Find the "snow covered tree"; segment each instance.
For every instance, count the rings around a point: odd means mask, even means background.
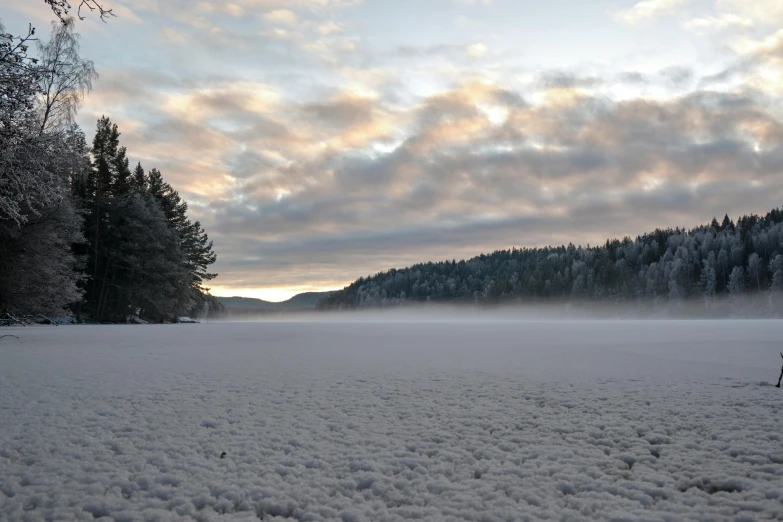
[[[772,275],[772,280],[770,290],[777,293],[783,292],[783,255],[779,254],[778,253],[769,265],[769,271]]]
[[[739,266],[735,266],[732,271],[729,278],[729,283],[728,288],[729,294],[733,296],[737,296],[743,293],[745,289],[745,273],[743,268]]]
[[[455,300],[480,302],[585,299],[617,302],[635,299],[655,301],[667,300],[678,301],[702,295],[713,311],[723,309],[715,301],[721,297],[751,290],[780,289],[783,296],[783,261],[777,262],[775,257],[783,254],[783,209],[774,209],[763,216],[742,216],[735,222],[727,218],[687,231],[683,229],[659,229],[634,239],[608,240],[599,247],[568,246],[503,250],[458,262],[425,263],[360,279],[321,302],[322,307],[371,306],[383,288],[389,303],[401,303],[402,292],[411,299]],[[773,314],[783,312],[773,307]]]
[[[0,226],[0,310],[6,310],[19,315],[34,314],[56,315],[63,313],[68,306],[80,300],[82,293],[77,284],[82,278],[77,271],[80,264],[70,246],[83,240],[81,233],[81,218],[74,210],[69,198],[63,198],[60,202],[35,215],[31,215],[21,226],[9,227]]]
[[[17,38],[8,34],[0,27],[0,220],[11,221],[18,225],[25,223],[30,215],[37,216],[44,207],[59,202],[62,196],[62,186],[57,182],[56,175],[48,168],[57,146],[50,136],[37,132],[39,119],[35,110],[35,101],[40,92],[39,82],[41,71],[38,60],[27,56],[29,44],[35,33],[31,27],[26,36]]]
[[[83,279],[80,269],[82,263],[72,246],[83,242],[81,215],[77,212],[67,191],[69,181],[83,176],[89,164],[86,158],[83,136],[77,127],[70,127],[55,137],[49,136],[54,153],[48,157],[47,168],[52,175],[52,181],[62,193],[58,201],[41,207],[37,213],[26,212],[24,222],[18,223],[0,219],[0,310],[8,310],[18,314],[61,314],[67,306],[79,301],[82,295],[79,285]]]
[[[47,63],[27,56],[28,44],[34,33],[31,27],[26,37],[15,38],[8,34],[0,35],[0,245],[0,308],[23,314],[62,312],[65,306],[79,299],[81,292],[77,286],[82,277],[77,271],[79,260],[72,250],[72,245],[81,241],[81,219],[70,200],[69,182],[85,173],[83,136],[76,127],[63,120],[49,126],[42,124],[46,117],[38,101],[43,99]],[[78,54],[72,53],[61,57],[62,66],[67,66],[68,60],[78,59]],[[48,77],[56,82],[60,73],[56,71]],[[78,105],[78,92],[68,103]]]
[[[758,254],[755,252],[750,255],[748,259],[747,270],[748,279],[753,282],[755,282],[757,287],[757,291],[761,292],[761,285],[760,280],[762,271],[761,264],[761,259]]]
[[[98,320],[122,320],[129,314],[142,313],[157,320],[173,319],[194,304],[211,305],[211,298],[202,284],[216,276],[207,270],[216,258],[210,240],[200,223],[187,218],[187,205],[154,168],[147,176],[140,164],[132,172],[126,148],[120,146],[118,128],[106,117],[99,119],[91,150],[73,120],[83,99],[97,76],[92,62],[79,56],[79,41],[71,14],[81,15],[82,8],[97,11],[102,20],[113,14],[96,0],[44,0],[62,22],[53,24],[51,39],[38,45],[38,58],[27,55],[35,33],[31,26],[26,36],[16,38],[0,27],[0,246],[0,310],[12,310],[20,313],[57,312],[85,296],[84,306],[77,310],[90,313]]]
[[[708,259],[704,259],[702,270],[700,277],[700,288],[704,297],[709,300],[714,298],[717,286],[717,280],[715,270],[714,268],[715,260],[714,252],[710,252]]]

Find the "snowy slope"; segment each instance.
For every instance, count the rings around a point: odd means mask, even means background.
[[[771,386],[778,374],[783,321],[667,322],[418,322],[283,322],[153,326],[86,326],[3,329],[20,337],[0,339],[0,520],[541,520],[783,520],[783,392]]]

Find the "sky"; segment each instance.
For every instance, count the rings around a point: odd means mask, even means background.
[[[783,203],[783,0],[169,0],[103,0],[118,15],[103,24],[94,14],[77,23],[84,56],[93,60],[100,76],[77,118],[90,139],[97,119],[105,113],[118,125],[132,162],[158,169],[189,203],[191,216],[205,225],[218,255],[212,293],[282,300],[300,292],[339,289],[362,276],[419,262],[460,259],[504,248],[597,243],[666,226],[691,227],[727,214],[763,213]],[[22,33],[31,22],[44,36],[53,17],[42,1],[0,0],[0,18],[9,32]]]

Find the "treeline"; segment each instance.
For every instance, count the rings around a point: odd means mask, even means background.
[[[466,260],[419,264],[402,270],[393,269],[359,280],[320,302],[321,309],[379,307],[426,301],[477,303],[532,302],[561,303],[575,301],[625,302],[634,301],[659,302],[703,299],[708,306],[721,296],[737,297],[758,293],[770,298],[763,301],[767,311],[777,315],[780,310],[779,295],[783,295],[783,210],[776,209],[763,216],[743,216],[735,223],[726,215],[721,223],[715,219],[708,225],[691,229],[659,229],[639,237],[609,240],[604,245],[591,247],[569,246],[504,250]]]
[[[37,56],[27,54],[35,32],[31,29],[24,38],[0,33],[0,311],[19,315],[60,314],[67,310],[86,320],[120,322],[136,317],[157,322],[175,320],[183,314],[199,315],[223,308],[203,285],[216,276],[207,269],[217,260],[212,244],[199,222],[188,219],[188,206],[155,168],[146,173],[140,164],[131,170],[125,147],[120,146],[118,127],[105,117],[99,120],[91,146],[73,118],[97,75],[91,62],[79,56],[79,41],[70,18],[54,24],[50,41],[37,44]]]

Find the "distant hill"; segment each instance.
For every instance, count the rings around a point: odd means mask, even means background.
[[[328,297],[334,292],[331,291],[327,292],[308,292],[297,294],[287,301],[280,303],[274,303],[285,309],[316,309],[319,301],[324,298]]]
[[[243,297],[218,297],[219,302],[225,307],[228,312],[248,313],[259,312],[287,311],[302,310],[316,310],[319,300],[330,296],[333,292],[306,292],[294,296],[287,301],[279,302],[272,302],[259,299]]]
[[[778,315],[783,308],[783,208],[772,210],[764,216],[746,215],[734,222],[728,217],[688,230],[679,228],[658,229],[638,237],[608,240],[602,245],[584,247],[576,245],[502,250],[469,259],[424,263],[363,277],[322,301],[319,306],[326,309],[358,308],[396,306],[411,302],[484,303],[564,303],[574,301],[647,302],[698,300],[710,308],[720,296],[735,299],[744,294],[764,297],[756,300]]]
[[[280,303],[269,302],[264,300],[244,297],[218,297],[219,302],[229,310],[238,309],[245,310],[272,310]]]

